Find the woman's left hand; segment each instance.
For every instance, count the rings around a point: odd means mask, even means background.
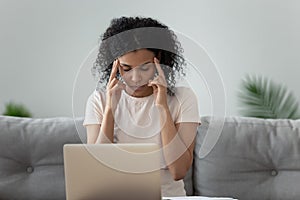
[[[155,56],[154,60],[155,66],[157,70],[158,74],[152,81],[150,79],[148,86],[152,86],[153,90],[153,93],[155,100],[156,107],[157,106],[167,107],[167,84],[164,73],[160,65],[159,61]]]

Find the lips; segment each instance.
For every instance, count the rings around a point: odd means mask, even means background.
[[[147,85],[145,84],[146,85],[138,86],[130,86],[130,88],[134,91],[139,91],[144,89]]]

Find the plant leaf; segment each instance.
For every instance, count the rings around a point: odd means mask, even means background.
[[[5,110],[3,114],[4,115],[9,116],[26,117],[32,117],[32,115],[29,111],[24,105],[15,103],[13,102],[8,102],[8,104],[7,102],[5,106]]]
[[[276,84],[269,79],[261,76],[255,76],[247,75],[243,81],[238,95],[242,107],[240,111],[243,116],[251,117],[264,118],[275,118],[296,119],[300,118],[299,109],[299,104],[297,100],[294,96],[284,85],[280,84]]]

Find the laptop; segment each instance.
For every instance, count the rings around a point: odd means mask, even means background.
[[[68,144],[64,145],[64,167],[65,175],[66,197],[67,200],[134,200],[161,200],[160,166],[159,149],[158,145],[154,144],[134,143],[126,144]]]

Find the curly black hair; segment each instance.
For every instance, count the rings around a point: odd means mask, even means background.
[[[183,49],[174,32],[165,25],[151,18],[137,17],[121,17],[110,20],[112,21],[109,26],[100,38],[101,42],[96,60],[92,68],[92,73],[94,77],[99,78],[98,86],[97,89],[101,88],[108,83],[109,77],[111,73],[113,61],[124,54],[138,49],[145,48],[153,52],[156,57],[158,57],[166,78],[167,84],[167,91],[168,95],[173,96],[175,92],[176,77],[185,76],[185,72],[183,66],[186,66],[185,60],[182,55]]]

